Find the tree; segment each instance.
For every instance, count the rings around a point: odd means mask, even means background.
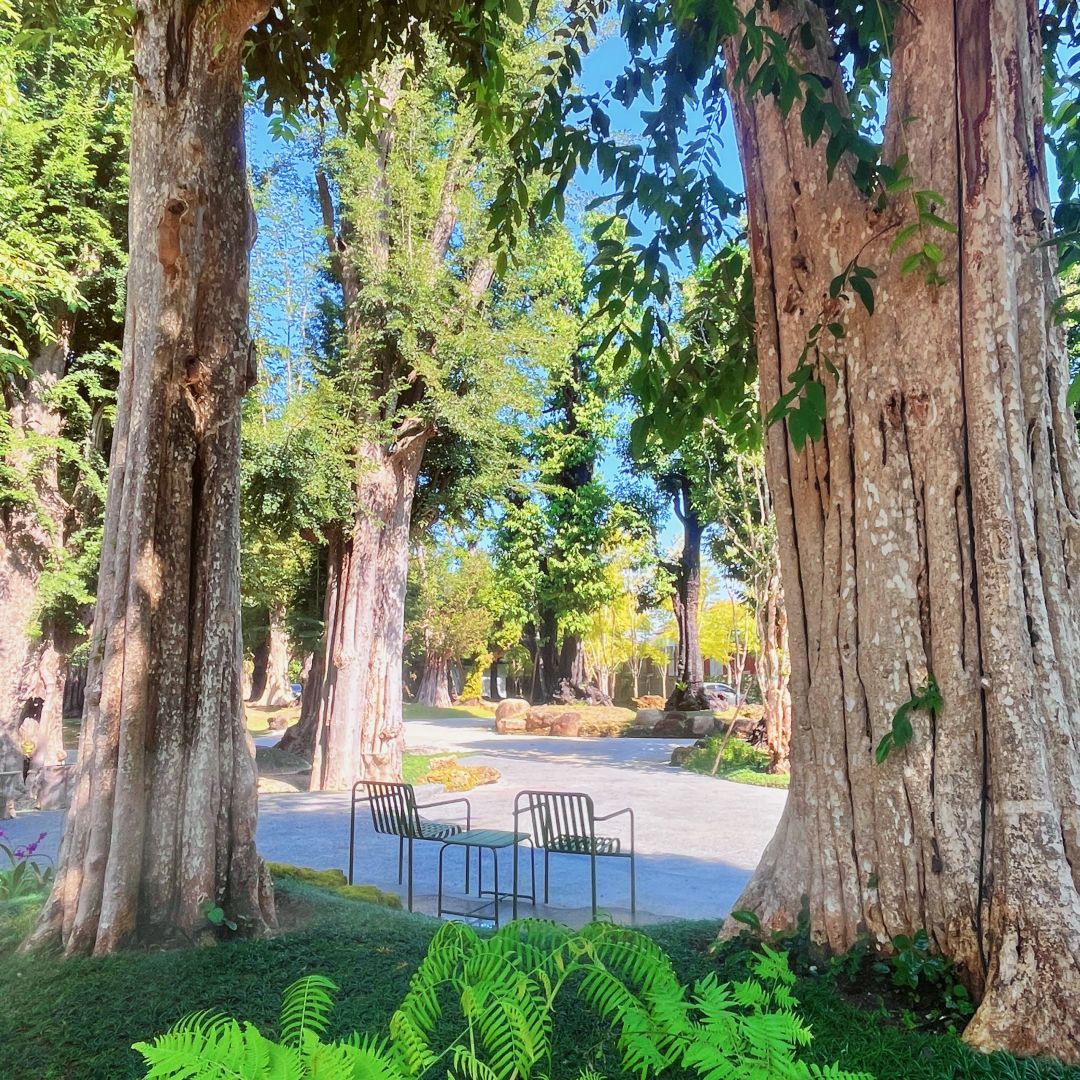
[[[764,712],[766,747],[770,754],[770,771],[787,771],[791,736],[791,702],[786,609],[784,603],[775,520],[762,457],[759,451],[731,451],[723,468],[713,478],[713,492],[719,529],[710,546],[714,558],[745,591],[756,615],[758,641],[756,671]]]
[[[339,324],[331,323],[326,376],[333,389],[337,411],[350,418],[354,450],[353,513],[345,527],[331,526],[325,652],[327,663],[315,732],[312,790],[348,789],[357,778],[399,778],[403,745],[401,685],[408,555],[414,505],[419,493],[429,508],[504,484],[513,463],[506,439],[507,417],[516,415],[525,386],[507,357],[528,352],[523,329],[530,316],[513,305],[514,288],[503,283],[493,290],[494,268],[488,249],[487,200],[498,148],[485,144],[469,102],[457,89],[461,74],[432,49],[427,68],[418,74],[399,61],[384,65],[378,77],[388,113],[373,144],[347,139],[328,140],[317,180],[334,281],[340,288]],[[420,483],[429,449],[433,452],[426,487]],[[470,482],[452,494],[453,485],[465,475]]]
[[[712,171],[709,131],[687,141],[686,98],[699,92],[707,125],[731,103],[745,179],[762,405],[769,418],[765,460],[775,509],[789,620],[793,721],[791,789],[781,824],[739,906],[756,910],[766,928],[793,927],[805,905],[814,937],[842,951],[864,934],[886,948],[892,935],[925,928],[933,945],[957,964],[981,1002],[964,1035],[975,1047],[1080,1056],[1080,987],[1073,959],[1080,951],[1080,754],[1080,686],[1076,681],[1075,524],[1080,466],[1063,335],[1052,320],[1057,293],[1044,136],[1043,85],[1065,87],[1058,58],[1077,43],[1074,5],[1049,3],[1041,26],[1036,6],[1013,0],[821,5],[800,1],[778,5],[727,2],[700,6],[675,26],[667,4],[626,4],[631,69],[613,85],[616,101],[661,82],[645,145],[616,148],[602,125],[563,127],[563,103],[538,109],[523,140],[553,177],[588,150],[627,207],[639,193],[662,227],[602,268],[601,296],[666,293],[658,254],[688,246],[693,255],[732,224],[744,203]],[[640,349],[669,366],[679,353],[652,314],[636,331]],[[1077,176],[1074,107],[1069,137],[1054,140],[1067,195]],[[599,100],[582,94],[566,108],[587,113]],[[1061,120],[1050,90],[1051,124]],[[618,277],[626,261],[642,270]]]
[[[65,828],[56,882],[32,940],[61,939],[66,952],[110,952],[124,944],[188,938],[205,923],[204,906],[214,902],[248,931],[258,932],[274,921],[270,884],[255,851],[255,772],[240,701],[239,492],[240,402],[254,375],[248,332],[248,253],[254,233],[246,176],[241,59],[268,102],[335,101],[347,113],[348,87],[377,61],[406,47],[422,55],[424,27],[445,40],[476,86],[499,68],[494,18],[480,5],[464,20],[458,5],[424,4],[425,25],[412,6],[319,5],[317,9],[242,0],[221,3],[139,0],[130,26],[115,26],[114,39],[131,39],[135,72],[131,123],[128,305],[77,789]],[[50,21],[51,3],[27,12]]]
[[[122,158],[127,123],[126,68],[117,52],[87,53],[80,38],[96,25],[96,16],[64,3],[56,12],[57,26],[49,38],[21,33],[13,11],[0,7],[0,237],[0,524],[0,774],[0,818],[11,812],[13,796],[24,787],[37,800],[45,795],[49,768],[66,760],[62,734],[64,679],[70,653],[82,638],[84,609],[92,599],[114,374],[111,366],[120,326],[126,181]],[[29,772],[23,786],[24,754]]]
[[[416,696],[417,704],[445,708],[452,703],[449,682],[451,663],[472,659],[485,652],[493,621],[489,600],[492,585],[490,556],[480,549],[448,545],[436,548],[414,561],[413,581],[406,626],[418,657],[422,659],[422,673]]]

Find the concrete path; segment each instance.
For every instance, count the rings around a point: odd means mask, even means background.
[[[457,718],[407,721],[407,743],[412,752],[469,754],[467,764],[490,764],[501,772],[501,781],[469,791],[474,828],[511,829],[513,796],[523,788],[587,791],[600,815],[631,805],[636,815],[638,922],[718,917],[729,911],[773,832],[785,802],[785,791],[736,784],[675,769],[667,764],[672,748],[687,740],[567,739],[530,735],[495,735],[490,718]],[[264,794],[260,799],[259,848],[266,859],[319,868],[347,867],[349,799],[345,794]],[[551,908],[523,906],[521,914],[540,914],[575,924],[589,919],[589,859],[556,855],[551,858]],[[359,816],[356,880],[405,894],[397,882],[397,841],[373,833],[366,811]],[[621,921],[629,921],[629,881],[627,860],[605,859],[599,862],[599,907]],[[417,843],[414,850],[415,910],[434,912],[439,844]],[[41,850],[54,855],[59,838],[61,814],[37,812],[0,824],[0,829],[20,842],[48,832]],[[447,883],[460,896],[461,853],[447,853]],[[437,788],[419,788],[420,803],[450,797]],[[509,888],[510,853],[502,852],[500,885]],[[453,820],[453,809],[427,812],[431,818]],[[257,741],[273,745],[276,735]],[[490,858],[485,873],[490,884]]]

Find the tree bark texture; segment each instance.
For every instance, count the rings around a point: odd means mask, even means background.
[[[363,447],[357,479],[357,512],[350,532],[343,538],[339,570],[328,581],[326,640],[327,670],[323,681],[311,784],[311,790],[344,790],[360,779],[399,779],[404,741],[401,692],[405,602],[411,508],[426,438],[414,435],[390,453],[377,444]]]
[[[288,705],[294,700],[288,675],[289,655],[289,642],[286,624],[286,611],[283,605],[273,605],[269,611],[269,624],[265,663],[263,669],[262,685],[257,697],[254,691],[254,677],[251,703],[260,708],[280,708]]]
[[[423,670],[416,696],[416,703],[430,707],[445,708],[452,705],[449,683],[450,671],[450,659],[444,656],[432,655],[425,657]]]
[[[64,664],[56,646],[56,629],[48,619],[43,626],[33,626],[39,578],[63,542],[66,506],[58,485],[56,456],[43,444],[61,434],[62,418],[45,403],[44,396],[66,370],[68,347],[68,324],[58,321],[56,340],[39,351],[33,361],[35,377],[5,394],[5,403],[17,440],[42,440],[37,449],[17,444],[10,466],[28,474],[37,506],[0,509],[0,819],[14,814],[15,797],[25,791],[22,777],[25,751],[29,748],[32,770],[64,761],[62,732]]]
[[[770,756],[770,772],[789,772],[789,763],[791,732],[791,698],[789,686],[790,671],[789,667],[787,619],[779,565],[775,563],[764,585],[764,594],[758,601],[758,622],[759,650],[756,666],[756,673],[763,704],[765,727],[765,748]]]
[[[937,213],[959,226],[956,238],[935,230],[949,280],[938,287],[902,274],[887,245],[914,213],[907,194],[880,209],[853,187],[842,167],[826,181],[825,140],[808,147],[800,129],[798,104],[785,119],[770,99],[736,94],[736,124],[748,194],[762,400],[766,412],[786,388],[813,321],[843,320],[847,334],[828,350],[840,376],[821,375],[828,401],[825,437],[798,453],[779,423],[767,435],[767,474],[775,505],[789,623],[793,720],[791,788],[783,819],[739,905],[757,911],[766,927],[792,927],[805,895],[815,936],[837,949],[847,949],[864,929],[876,943],[925,927],[934,946],[959,964],[981,1003],[964,1036],[979,1048],[1080,1058],[1080,462],[1063,337],[1050,316],[1057,289],[1043,223],[1050,220],[1042,129],[1042,78],[1037,7],[1014,0],[959,0],[898,8],[886,129],[886,161],[907,153],[916,187],[944,194]],[[875,764],[874,748],[929,672],[945,700],[940,714],[915,712],[913,742]],[[877,270],[873,316],[855,302],[829,300],[829,281],[861,250],[860,262]],[[815,4],[793,3],[769,12],[768,20],[795,42],[800,22],[813,21],[819,43],[829,40]],[[842,86],[823,45],[801,60]]]
[[[263,10],[259,4],[139,3],[134,32],[135,85],[131,141],[128,307],[76,795],[67,819],[55,885],[31,942],[60,938],[66,952],[104,954],[126,945],[187,940],[208,926],[204,906],[215,902],[247,932],[259,932],[273,921],[272,892],[255,847],[256,772],[242,707],[238,508],[240,404],[252,376],[248,329],[248,255],[255,227],[247,192],[239,48],[243,33]]]

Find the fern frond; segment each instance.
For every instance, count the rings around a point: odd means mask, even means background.
[[[283,994],[280,1018],[280,1039],[286,1045],[298,1047],[304,1044],[306,1036],[313,1035],[318,1039],[324,1035],[329,1025],[329,1016],[334,1004],[334,994],[338,988],[330,979],[323,975],[313,974],[301,978],[290,985]]]
[[[150,1067],[146,1080],[264,1080],[271,1058],[271,1044],[252,1024],[243,1024],[216,1014],[200,1013],[184,1018],[172,1029],[149,1044],[139,1043],[134,1046]],[[297,1062],[289,1072],[289,1061],[285,1060],[286,1071],[277,1073],[284,1080],[300,1080],[302,1075]]]

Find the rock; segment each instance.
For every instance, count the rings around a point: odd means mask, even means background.
[[[662,711],[666,703],[666,699],[658,695],[644,695],[633,699],[633,703],[638,709],[645,710],[657,710]]]
[[[714,714],[710,711],[693,711],[685,713],[690,729],[688,735],[701,736],[713,733],[717,726]]]
[[[663,710],[648,708],[644,708],[636,710],[633,727],[650,729],[663,718]]]
[[[272,731],[282,731],[288,728],[289,724],[289,719],[287,715],[283,713],[276,713],[268,718],[268,729]]]
[[[552,722],[548,734],[552,736],[573,737],[579,737],[581,720],[579,713],[567,712],[555,718]]]
[[[498,717],[495,722],[495,731],[499,734],[506,734],[517,733],[526,731],[526,719],[522,716],[498,719]]]
[[[665,713],[652,729],[655,737],[681,738],[691,737],[691,725],[685,713],[673,711]]]
[[[529,703],[523,699],[519,698],[508,698],[498,703],[495,713],[496,721],[524,716],[530,707]]]
[[[650,730],[654,729],[664,718],[664,713],[662,708],[643,708],[638,711],[635,717],[634,723],[634,727]]]
[[[531,732],[546,732],[550,727],[553,721],[553,717],[540,708],[530,708],[524,715],[526,731]]]
[[[683,766],[688,762],[694,753],[695,747],[680,746],[673,749],[670,760],[670,764],[674,766]]]

